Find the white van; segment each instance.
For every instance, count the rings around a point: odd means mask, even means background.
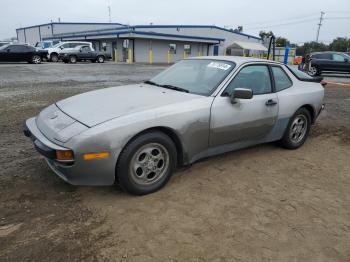
[[[73,41],[71,42],[61,42],[51,47],[46,49],[48,52],[48,59],[53,62],[58,62],[59,58],[58,58],[60,53],[63,49],[70,48],[74,48],[77,46],[84,45],[88,45],[94,50],[91,42],[81,42]]]

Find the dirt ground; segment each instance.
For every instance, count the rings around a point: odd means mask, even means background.
[[[350,88],[331,86],[326,87],[326,109],[319,119],[305,145],[299,150],[289,151],[272,144],[263,145],[218,156],[197,163],[185,170],[178,171],[166,187],[159,192],[144,197],[136,197],[125,194],[116,187],[76,187],[68,185],[55,176],[34,149],[31,141],[22,135],[22,125],[25,119],[35,115],[44,107],[62,98],[94,89],[143,81],[162,70],[165,66],[127,65],[116,65],[109,63],[101,65],[89,64],[66,65],[62,64],[29,65],[25,64],[0,64],[0,261],[291,261],[315,261],[319,262],[340,261],[350,261]]]

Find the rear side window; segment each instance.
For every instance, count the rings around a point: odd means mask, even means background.
[[[341,62],[345,62],[345,57],[339,54],[333,54],[332,57],[333,62],[334,61]]]
[[[272,69],[274,77],[276,92],[278,92],[288,88],[292,86],[292,82],[288,76],[282,68],[277,66],[273,66]]]

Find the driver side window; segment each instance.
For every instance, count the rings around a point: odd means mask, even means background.
[[[268,67],[265,65],[249,65],[240,70],[240,71],[230,83],[227,87],[223,93],[224,96],[230,96],[236,88],[244,88],[253,90],[253,95],[257,95],[271,93],[272,89],[270,75]]]

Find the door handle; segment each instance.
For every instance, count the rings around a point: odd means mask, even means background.
[[[266,101],[265,105],[268,106],[272,106],[277,105],[277,101],[276,101],[272,99],[268,99],[270,100]]]

